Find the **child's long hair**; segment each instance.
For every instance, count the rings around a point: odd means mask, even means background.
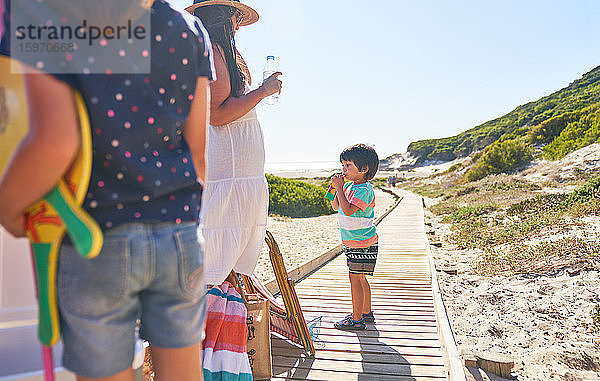
[[[199,7],[194,11],[195,16],[199,17],[208,32],[212,42],[222,48],[230,79],[231,91],[232,96],[239,96],[243,94],[246,81],[249,81],[247,74],[242,72],[241,67],[245,67],[245,63],[237,53],[234,36],[231,18],[234,13],[234,8],[228,6],[216,5],[211,6]]]

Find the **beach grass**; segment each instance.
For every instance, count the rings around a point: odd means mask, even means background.
[[[600,269],[600,245],[594,235],[585,229],[586,218],[600,216],[600,177],[590,178],[573,192],[546,193],[540,185],[513,175],[493,175],[474,182],[465,183],[450,175],[443,179],[438,177],[435,181],[416,180],[407,185],[409,189],[426,197],[437,198],[436,202],[430,209],[442,222],[452,225],[448,239],[458,250],[475,249],[480,253],[473,265],[473,270],[478,273],[490,275],[502,273],[541,273],[568,267],[576,267],[582,269]]]
[[[591,327],[592,334],[593,333],[600,333],[600,304],[596,304],[594,308],[591,313],[592,322]]]

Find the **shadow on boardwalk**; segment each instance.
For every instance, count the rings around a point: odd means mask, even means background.
[[[298,379],[303,380],[307,378],[310,371],[315,360],[315,358],[307,355],[304,349],[294,345],[285,340],[272,335],[272,355],[273,357],[279,353],[285,353],[285,357],[278,356],[278,363],[273,365],[273,374],[288,379]]]
[[[410,364],[403,356],[392,347],[384,343],[379,340],[380,334],[373,324],[367,324],[367,331],[357,331],[356,334],[360,344],[362,359],[362,370],[357,379],[361,381],[372,381],[386,379],[391,376],[400,380],[405,381],[416,380],[410,374]]]

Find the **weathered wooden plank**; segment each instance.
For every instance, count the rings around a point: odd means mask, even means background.
[[[426,365],[408,364],[400,362],[401,355],[398,355],[398,361],[394,363],[371,362],[321,359],[312,358],[310,364],[304,361],[291,358],[273,357],[273,370],[275,374],[280,374],[291,368],[298,369],[306,369],[311,371],[320,370],[328,370],[335,369],[342,366],[345,373],[367,373],[375,375],[409,376],[407,375],[438,377],[444,376],[444,370],[443,365]]]
[[[390,282],[371,282],[369,279],[371,290],[372,300],[376,297],[401,297],[404,295],[416,295],[427,296],[431,298],[433,294],[433,290],[425,288],[408,288],[398,284],[394,284]],[[302,287],[296,287],[296,292],[298,295],[315,296],[326,296],[333,299],[339,296],[347,295],[350,290],[350,286],[348,280],[336,280],[337,284],[336,286],[326,288],[310,285],[305,285]],[[349,285],[343,284],[345,281]]]
[[[388,325],[382,326],[377,323],[377,329],[373,329],[373,325],[369,324],[362,335],[369,337],[400,337],[404,336],[433,339],[437,339],[437,331],[432,329],[426,330],[413,328],[412,330],[403,329],[395,325]],[[332,327],[326,326],[320,328],[319,333],[326,333],[330,335],[336,335],[340,334],[340,331]]]
[[[420,345],[438,346],[438,341],[437,332],[430,332],[426,333],[422,332],[407,332],[387,331],[383,332],[367,330],[362,332],[364,334],[363,338],[374,338],[373,343],[386,342],[392,339],[409,339],[411,343],[414,342]],[[347,336],[332,327],[331,329],[321,329],[318,338],[321,340],[328,342],[347,342]],[[363,342],[363,339],[358,341]]]
[[[407,295],[419,295],[432,298],[432,290],[422,289],[411,289],[400,287],[389,290],[383,290],[378,287],[372,288],[372,292],[371,294],[373,299],[395,299]],[[325,298],[329,299],[347,296],[351,288],[343,288],[341,287],[336,289],[336,291],[319,289],[317,288],[304,288],[297,291],[297,294],[308,298],[312,297],[317,298]]]
[[[403,376],[375,374],[363,372],[348,372],[332,370],[314,370],[307,368],[300,368],[288,373],[275,375],[272,379],[300,380],[331,381],[352,381],[356,380],[365,381],[429,381],[445,379],[445,376],[439,376],[435,375],[429,376],[415,376],[411,375]]]
[[[398,272],[394,278],[368,278],[370,284],[373,283],[379,285],[383,288],[386,288],[386,283],[392,280],[397,281],[408,281],[417,284],[422,283],[426,283],[430,282],[430,278],[424,275],[418,276],[405,276]],[[348,281],[347,268],[339,271],[344,271],[343,277],[337,278],[332,278],[328,277],[325,279],[321,279],[321,282],[326,282],[324,283],[318,284],[318,280],[314,279],[306,284],[310,283],[314,287],[327,287],[331,285],[335,285],[337,287],[341,286],[334,282],[343,281]]]
[[[342,361],[364,362],[377,363],[397,363],[404,364],[427,365],[440,365],[441,356],[430,356],[394,353],[381,353],[359,352],[335,351],[324,351],[320,350],[315,353],[315,359],[326,359]],[[279,357],[291,357],[284,351],[283,351],[273,355]],[[292,358],[299,358],[292,353]]]
[[[406,292],[397,291],[393,293],[383,292],[372,286],[372,302],[395,300],[401,303],[413,300],[424,300],[428,302],[433,299],[433,295],[431,292],[427,293],[414,293],[410,291]],[[315,289],[311,290],[297,290],[297,296],[308,299],[322,299],[334,301],[340,299],[348,299],[350,295],[350,287],[346,288],[341,288],[333,292],[328,292],[325,290],[319,290]]]
[[[353,335],[330,335],[326,333],[322,333],[318,336],[324,343],[325,348],[334,348],[338,344],[357,344],[363,346],[386,346],[401,347],[424,348],[439,348],[440,346],[438,339],[427,339],[404,337],[364,337]]]
[[[426,322],[416,321],[412,322],[402,321],[388,321],[384,322],[378,322],[374,324],[371,323],[367,324],[366,332],[373,331],[378,331],[382,336],[386,332],[398,332],[407,334],[414,333],[437,333],[437,328],[435,322]],[[334,329],[333,324],[336,320],[331,318],[330,320],[322,322],[320,329]]]
[[[391,298],[387,297],[393,295],[386,295],[382,298],[378,298],[371,296],[371,304],[376,305],[380,304],[389,305],[389,300],[396,300],[399,302],[405,302],[402,304],[413,303],[414,305],[431,303],[433,299],[432,295],[416,295],[407,294],[403,295],[396,295]],[[317,296],[303,294],[298,292],[298,296],[303,298],[307,303],[316,302],[322,302],[323,304],[348,301],[350,301],[350,290],[349,289],[339,293],[335,298],[330,295],[315,295]]]
[[[439,357],[441,363],[441,347],[423,347],[403,346],[362,344],[350,343],[344,343],[322,342],[318,341],[315,343],[316,351],[326,356],[331,353],[344,352],[382,355],[387,354],[399,354],[403,356],[420,356]],[[300,348],[295,347],[288,343],[282,344],[272,343],[272,356],[301,357],[307,354]]]
[[[419,290],[431,290],[431,282],[427,280],[423,280],[419,282],[412,281],[405,281],[395,278],[387,280],[389,284],[388,287],[383,286],[379,286],[380,282],[378,277],[376,282],[376,280],[369,278],[369,282],[378,285],[378,289],[371,291],[389,292],[393,292],[398,288],[408,290],[414,289]],[[296,289],[322,289],[324,288],[323,284],[319,284],[317,280],[313,281],[309,281],[310,278],[296,285]],[[334,289],[339,288],[344,288],[345,284],[327,284],[326,288],[330,288]],[[348,282],[348,276],[346,273],[344,276],[346,282]]]
[[[404,292],[398,291],[394,293],[390,293],[372,292],[372,303],[382,302],[382,303],[394,300],[402,301],[404,299],[418,299],[431,300],[433,297],[432,292],[414,291],[410,291]],[[329,293],[324,290],[302,290],[302,292],[298,292],[296,293],[304,299],[321,300],[325,301],[329,300],[333,301],[340,300],[345,300],[350,298],[350,288],[346,289],[342,289],[336,294]]]
[[[395,314],[406,315],[417,315],[421,314],[424,316],[431,315],[432,311],[426,304],[406,303],[403,305],[395,306],[386,308],[385,304],[373,303],[372,308],[376,315],[391,315]],[[324,303],[320,304],[318,300],[314,301],[310,300],[302,306],[303,311],[314,311],[317,315],[321,315],[323,316],[332,313],[338,313],[342,312],[349,313],[352,311],[352,304],[348,301],[341,301],[337,304]]]
[[[394,321],[397,322],[411,322],[415,323],[420,322],[435,322],[435,317],[431,315],[429,316],[424,316],[420,313],[403,312],[386,311],[383,313],[376,313],[381,318],[383,314],[387,315],[386,320],[390,322]],[[338,321],[351,312],[349,306],[347,309],[332,311],[334,310],[328,311],[318,307],[302,309],[306,314],[305,320],[309,321],[318,316],[327,317],[327,320],[334,322]]]

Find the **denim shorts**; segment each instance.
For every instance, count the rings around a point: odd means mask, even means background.
[[[135,334],[139,319],[140,336],[156,347],[177,348],[192,345],[202,341],[206,307],[203,268],[202,239],[197,225],[193,223],[162,223],[158,224],[128,224],[117,227],[105,233],[102,251],[95,259],[82,259],[71,245],[63,244],[59,257],[58,284],[58,297],[61,316],[61,327],[64,346],[63,366],[79,375],[92,378],[105,377],[124,371],[131,366],[134,356]]]

